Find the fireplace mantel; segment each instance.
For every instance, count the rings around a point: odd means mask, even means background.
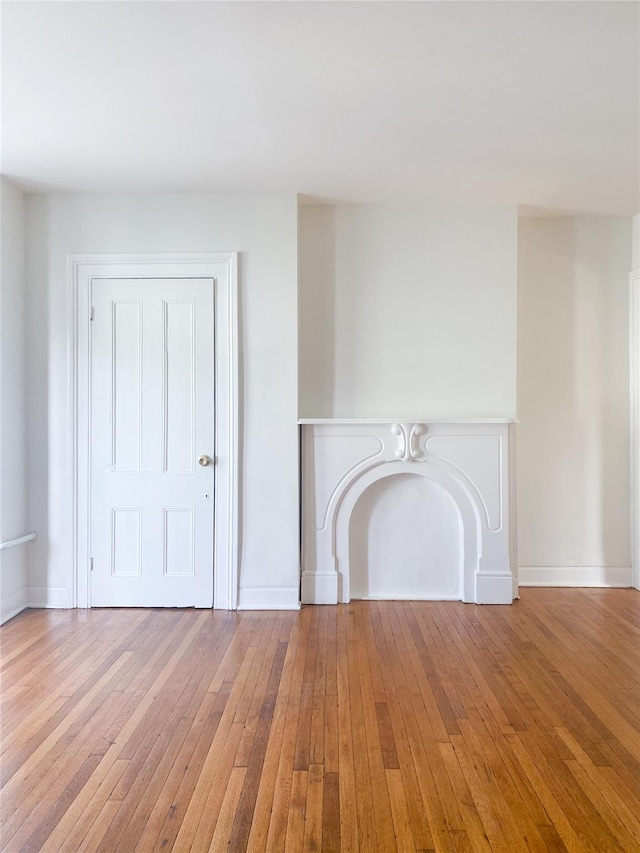
[[[404,588],[390,598],[455,598],[468,602],[496,604],[511,603],[518,591],[513,569],[515,563],[515,526],[511,512],[513,488],[511,480],[515,418],[383,419],[300,419],[302,438],[302,513],[303,517],[302,578],[302,603],[327,604],[350,601],[351,542],[353,513],[361,498],[372,486],[379,491],[398,483],[398,477],[406,474],[417,475],[429,490],[424,504],[425,522],[445,511],[458,521],[440,534],[456,540],[442,543],[445,553],[460,555],[436,570],[448,574],[446,586],[456,592],[441,596],[442,584],[416,581],[414,590]]]

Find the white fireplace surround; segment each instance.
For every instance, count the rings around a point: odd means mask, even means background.
[[[415,589],[388,597],[423,599],[453,598],[480,604],[509,604],[517,594],[514,524],[512,462],[514,454],[513,421],[505,419],[323,420],[300,420],[302,436],[302,603],[331,604],[350,601],[352,523],[356,506],[368,488],[404,474],[416,475],[440,486],[432,493],[455,503],[459,524],[458,542],[447,544],[449,553],[460,553],[460,559],[438,569],[448,575],[448,584],[459,592],[442,597],[426,585],[417,583]]]

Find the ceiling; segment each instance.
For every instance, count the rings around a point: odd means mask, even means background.
[[[633,2],[223,2],[10,2],[2,2],[2,171],[30,189],[76,191],[150,191],[300,193],[309,201],[417,202],[435,207],[518,204],[532,207],[627,215],[638,213],[640,177],[640,4]]]

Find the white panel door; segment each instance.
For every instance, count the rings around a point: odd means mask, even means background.
[[[105,278],[92,281],[91,390],[91,420],[90,553],[93,559],[90,580],[92,606],[211,607],[213,603],[214,497],[214,283],[212,279],[127,279]]]

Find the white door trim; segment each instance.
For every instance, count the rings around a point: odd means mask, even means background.
[[[633,575],[632,583],[635,588],[640,589],[640,420],[640,268],[630,273],[630,406],[631,508],[631,552]]]
[[[72,500],[71,514],[73,535],[71,600],[68,606],[86,608],[90,606],[89,566],[90,474],[90,418],[91,370],[90,292],[92,279],[108,277],[133,278],[214,278],[216,353],[215,360],[216,450],[214,518],[214,608],[236,610],[238,601],[238,526],[239,446],[237,253],[207,253],[203,254],[96,255],[73,255],[68,257],[68,276],[70,292],[69,345],[71,404],[71,426],[70,445]]]

